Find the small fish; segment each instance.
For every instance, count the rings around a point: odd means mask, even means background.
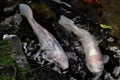
[[[44,52],[42,55],[43,58],[48,61],[58,64],[60,68],[62,68],[64,70],[68,68],[69,68],[68,58],[67,57],[63,49],[59,43],[51,33],[49,32],[39,24],[37,23],[33,17],[33,14],[31,9],[28,5],[24,4],[20,4],[19,6],[20,12],[24,17],[26,17],[32,28],[34,32],[37,36],[40,44],[41,46],[41,50],[45,51]],[[35,54],[38,55],[42,53],[40,53]]]
[[[61,25],[67,30],[74,33],[78,38],[81,42],[84,49],[85,55],[85,59],[87,68],[93,73],[99,73],[103,71],[104,67],[102,56],[102,55],[98,46],[98,44],[96,40],[93,35],[90,34],[87,30],[80,28],[79,28],[75,25],[73,21],[62,15],[61,14],[60,20],[57,22]]]

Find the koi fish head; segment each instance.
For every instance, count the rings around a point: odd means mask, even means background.
[[[68,62],[64,61],[66,62],[60,62],[59,65],[61,69],[62,67],[62,70],[68,69],[69,67],[69,66]]]
[[[32,9],[27,5],[25,4],[19,4],[19,8],[21,15],[22,15],[27,18],[29,19],[33,17]]]
[[[93,56],[88,56],[91,58],[86,58],[86,64],[89,70],[94,73],[96,74],[102,72],[104,68],[103,63],[100,56],[98,55],[91,55]]]
[[[59,55],[58,55],[56,59],[56,62],[61,69],[64,70],[68,69],[69,67],[69,63],[68,59],[66,55],[61,55],[63,54]]]

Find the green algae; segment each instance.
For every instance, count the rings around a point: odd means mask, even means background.
[[[13,80],[10,76],[9,74],[4,73],[3,73],[1,78],[0,76],[0,80]]]
[[[18,74],[20,74],[16,76],[16,79],[19,80],[28,80],[26,76],[27,73],[25,72],[28,70],[24,69],[20,68],[22,69],[18,69]]]
[[[8,41],[0,40],[0,64],[5,65],[14,65],[14,63],[15,65],[14,60],[10,55],[11,54],[9,46]]]
[[[10,43],[9,45],[8,41],[4,40],[0,40],[0,64],[2,65],[9,66],[13,66],[17,67],[17,64],[15,62],[14,58],[13,58],[9,55],[11,55],[10,47]],[[26,75],[25,76],[26,72],[25,74],[26,70],[27,69],[18,68],[17,71],[16,79],[19,80],[27,80]],[[15,80],[10,77],[12,76],[9,76],[9,73],[2,73],[2,75],[0,75],[0,80]]]

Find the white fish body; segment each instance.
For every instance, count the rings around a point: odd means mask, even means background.
[[[22,15],[26,17],[32,27],[32,28],[34,32],[37,36],[41,46],[41,49],[45,51],[44,55],[43,53],[43,58],[51,62],[56,63],[58,64],[60,68],[65,69],[67,69],[69,66],[68,59],[63,49],[53,35],[50,33],[39,24],[37,23],[33,17],[33,14],[31,9],[28,5],[24,4],[20,4],[19,6],[20,12]]]
[[[87,66],[90,71],[94,73],[98,73],[102,72],[103,68],[104,69],[102,57],[100,50],[98,46],[98,44],[96,40],[93,35],[90,34],[87,30],[80,28],[77,27],[72,20],[69,19],[62,15],[61,16],[59,21],[58,21],[60,25],[61,25],[67,30],[74,33],[79,39],[81,42],[84,49],[85,55],[86,66]]]

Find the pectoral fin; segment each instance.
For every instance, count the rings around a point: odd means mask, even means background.
[[[103,55],[103,63],[106,64],[109,60],[110,59],[108,55]]]

